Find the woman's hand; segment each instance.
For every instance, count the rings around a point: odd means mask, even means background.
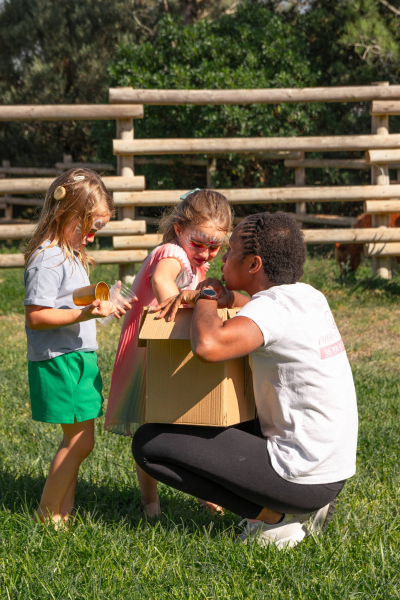
[[[218,297],[218,308],[229,308],[233,305],[234,297],[233,292],[226,289],[226,288],[221,281],[215,278],[208,278],[203,281],[197,285],[196,289],[199,290],[206,288],[213,289],[217,293]]]
[[[117,318],[120,319],[121,317],[120,311],[121,311],[124,315],[126,311],[119,310],[109,301],[101,301],[97,299],[89,305],[82,309],[80,321],[85,321],[90,320],[96,318],[104,318],[112,314]]]
[[[188,304],[194,306],[201,289],[207,288],[215,290],[218,295],[218,308],[225,308],[232,305],[234,300],[233,292],[227,290],[223,284],[217,279],[209,278],[197,285],[196,290],[192,291],[187,290],[160,303],[151,310],[154,312],[160,312],[157,318],[160,319],[168,315],[166,318],[167,321],[173,321],[176,315],[178,308],[183,304]]]
[[[160,312],[157,318],[160,319],[164,317],[168,314],[167,321],[173,321],[175,317],[176,313],[178,309],[181,304],[188,304],[194,306],[197,298],[200,292],[197,290],[186,290],[177,295],[170,298],[160,303],[156,306],[152,308],[152,312]]]

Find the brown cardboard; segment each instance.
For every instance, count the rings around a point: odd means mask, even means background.
[[[252,377],[247,357],[238,358],[220,363],[204,363],[192,354],[190,343],[190,327],[193,309],[189,308],[180,308],[173,323],[157,318],[157,314],[149,313],[144,314],[138,341],[139,345],[147,345],[145,422],[154,422],[222,426],[227,426],[254,418],[255,408],[252,384]],[[218,311],[220,318],[224,321],[236,315],[237,309],[224,309]]]

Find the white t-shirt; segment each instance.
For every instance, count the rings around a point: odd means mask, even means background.
[[[355,472],[358,422],[355,389],[349,362],[338,330],[326,299],[323,294],[306,284],[298,283],[290,285],[280,285],[258,293],[238,312],[236,316],[247,317],[257,324],[264,336],[264,344],[250,355],[257,409],[263,435],[268,438],[268,450],[274,470],[285,480],[302,484],[320,484],[337,482],[351,477]]]

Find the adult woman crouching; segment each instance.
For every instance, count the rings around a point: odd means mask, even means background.
[[[226,287],[213,278],[203,282],[201,290],[183,293],[159,305],[160,315],[173,317],[180,303],[195,305],[191,331],[191,344],[194,353],[205,362],[218,362],[250,354],[258,419],[225,428],[187,425],[146,424],[139,428],[133,439],[132,449],[136,462],[152,477],[172,487],[226,508],[244,517],[247,526],[239,539],[254,537],[262,544],[275,543],[279,548],[296,545],[312,531],[319,532],[325,528],[333,513],[337,497],[347,479],[354,475],[357,439],[357,409],[353,378],[343,343],[324,295],[309,285],[298,282],[302,275],[306,252],[302,234],[293,218],[283,212],[247,216],[234,230],[223,263],[222,272]],[[243,307],[235,318],[222,322],[217,313],[217,307]],[[249,297],[232,290],[245,290]]]

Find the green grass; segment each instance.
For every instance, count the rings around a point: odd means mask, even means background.
[[[23,316],[23,270],[1,270],[0,364],[0,600],[117,599],[289,599],[400,599],[400,417],[400,361],[396,345],[400,329],[399,279],[389,283],[373,278],[368,264],[361,268],[356,278],[339,281],[337,268],[332,260],[314,258],[307,262],[304,279],[327,294],[351,360],[357,389],[360,417],[360,427],[357,475],[348,482],[340,496],[336,516],[322,539],[310,538],[290,552],[279,552],[274,548],[263,549],[253,544],[246,546],[234,544],[239,516],[230,514],[213,518],[192,498],[160,485],[163,515],[157,523],[146,521],[139,508],[139,496],[128,440],[103,432],[103,418],[97,421],[96,449],[83,465],[77,489],[78,521],[66,532],[34,524],[30,516],[38,501],[49,464],[61,436],[57,426],[33,422],[30,416]],[[120,326],[117,322],[99,331],[99,362],[107,395]],[[117,276],[116,266],[106,266],[93,271],[92,281],[103,279],[111,284]]]

